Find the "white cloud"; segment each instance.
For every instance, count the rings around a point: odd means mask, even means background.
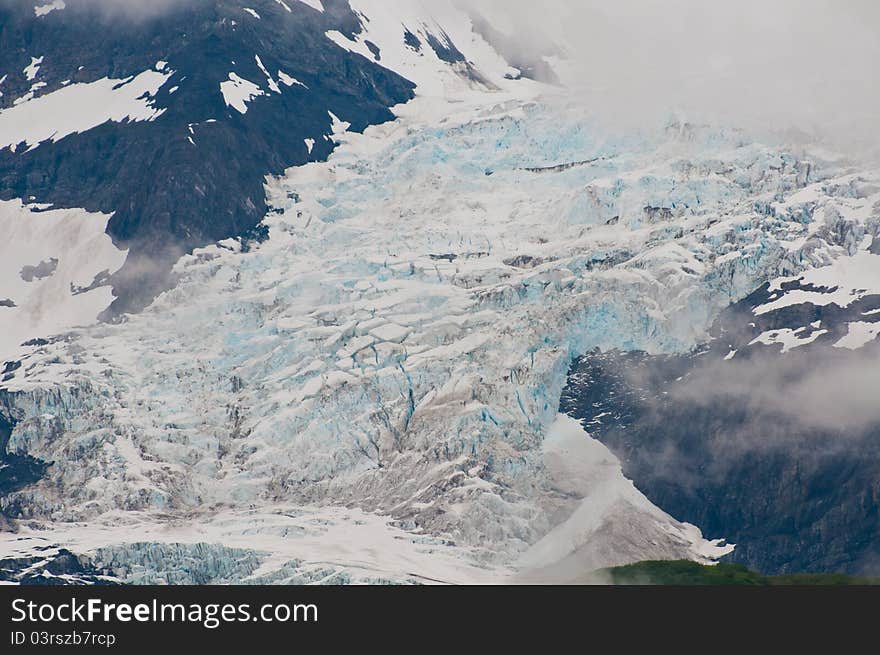
[[[834,137],[854,144],[869,138],[875,143],[880,121],[880,87],[876,83],[876,62],[880,60],[880,3],[869,0],[664,0],[461,0],[462,4],[488,15],[503,29],[515,29],[523,43],[546,43],[546,33],[564,39],[572,64],[562,70],[566,82],[578,92],[578,98],[607,117],[636,126],[676,114],[693,121],[721,121],[749,127],[797,128]]]

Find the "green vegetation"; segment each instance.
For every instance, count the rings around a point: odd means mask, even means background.
[[[708,566],[689,561],[647,561],[630,565],[603,570],[600,575],[610,577],[611,584],[622,585],[755,585],[769,586],[814,585],[873,585],[880,584],[880,579],[854,577],[841,574],[802,574],[767,576],[751,571],[742,565],[725,563]]]

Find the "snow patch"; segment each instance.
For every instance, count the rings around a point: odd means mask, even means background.
[[[848,326],[848,334],[835,343],[833,347],[856,350],[873,341],[880,333],[880,322],[850,322]]]
[[[300,81],[284,72],[279,70],[278,72],[278,76],[282,83],[289,87],[296,85],[298,85],[308,89],[307,85],[306,85]]]
[[[328,114],[331,120],[331,134],[333,135],[334,141],[339,142],[339,137],[346,133],[346,132],[351,125],[349,122],[343,121],[332,112],[328,110]]]
[[[64,0],[55,0],[47,4],[34,6],[34,10],[36,17],[41,17],[46,15],[53,11],[65,9],[66,5]]]
[[[548,482],[561,494],[582,499],[574,512],[527,551],[519,561],[525,579],[534,578],[542,582],[570,582],[589,572],[645,559],[686,558],[708,563],[733,551],[734,547],[719,540],[707,541],[695,526],[679,522],[655,506],[624,477],[619,460],[603,445],[588,435],[577,420],[562,414],[549,427],[542,447]],[[615,533],[613,526],[619,526],[620,533]]]
[[[800,280],[801,286],[810,286],[821,290],[807,290],[797,289],[786,292],[780,298],[755,308],[754,313],[759,315],[797,304],[808,303],[818,306],[825,306],[832,304],[845,308],[868,295],[880,294],[880,256],[874,255],[865,247],[851,257],[841,257],[822,267],[810,269],[801,276],[776,279],[771,285],[770,291],[780,291],[782,284]]]
[[[266,68],[263,63],[259,55],[255,55],[255,59],[258,66],[262,72],[263,72],[267,79],[270,90],[276,93],[281,93],[281,90],[276,82]]]
[[[40,69],[42,63],[45,57],[38,57],[40,58],[31,57],[31,63],[22,71],[29,82],[35,79]]]
[[[375,62],[374,54],[367,42],[379,48],[381,55],[380,65],[400,74],[417,85],[416,91],[420,96],[445,97],[464,90],[527,89],[533,84],[529,81],[513,82],[508,77],[510,66],[498,52],[473,30],[472,23],[466,11],[454,0],[351,0],[350,5],[355,12],[367,18],[363,23],[363,30],[351,40],[338,31],[329,31],[325,35],[339,46]],[[452,42],[468,63],[443,61],[428,44],[429,37],[443,43]],[[419,52],[406,45],[404,37],[406,31],[413,33],[424,44]]]
[[[220,90],[223,96],[225,104],[235,109],[240,113],[244,114],[248,111],[247,103],[257,97],[266,95],[264,91],[257,85],[239,76],[235,72],[230,72],[228,81],[225,81],[220,84]]]
[[[808,330],[807,326],[795,329],[787,328],[768,331],[763,333],[750,342],[749,346],[759,344],[772,345],[780,344],[783,346],[781,351],[783,354],[788,352],[795,348],[805,346],[810,344],[829,331],[824,329],[811,331],[808,335],[804,336],[804,333]]]
[[[165,109],[157,109],[152,105],[154,95],[173,73],[148,70],[138,75],[122,80],[105,78],[94,82],[69,85],[56,91],[0,111],[0,149],[24,142],[32,146],[49,139],[56,142],[71,134],[84,132],[108,121],[120,122],[129,121],[153,121],[163,113]]]
[[[113,299],[110,286],[92,286],[103,273],[112,274],[124,264],[126,251],[117,250],[105,232],[109,216],[89,213],[80,209],[36,211],[18,201],[0,201],[0,232],[4,237],[0,244],[0,297],[14,302],[15,307],[0,307],[0,363],[17,358],[22,343],[31,339],[50,336],[74,327],[93,323],[101,312],[109,306]],[[55,262],[51,274],[21,275],[24,270],[39,268],[41,262]]]

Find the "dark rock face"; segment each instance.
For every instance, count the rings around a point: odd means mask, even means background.
[[[5,416],[0,405],[0,497],[5,497],[38,481],[43,475],[50,464],[26,455],[17,455],[6,451],[15,423],[11,418]],[[17,513],[13,507],[0,507],[0,516],[14,517]],[[0,402],[5,403],[6,398],[0,398]]]
[[[582,420],[586,430],[612,449],[622,460],[625,473],[656,504],[679,519],[698,525],[705,534],[738,544],[730,559],[766,573],[832,572],[872,575],[880,574],[880,404],[871,401],[880,360],[880,340],[853,351],[831,346],[848,333],[848,321],[879,321],[880,296],[867,296],[845,308],[801,303],[758,315],[752,309],[803,286],[797,281],[772,294],[766,285],[719,317],[709,343],[684,356],[650,356],[644,353],[592,352],[574,362],[560,410]],[[759,334],[785,329],[800,330],[798,338],[816,340],[783,353],[781,345],[751,344]]]
[[[45,548],[46,553],[45,557],[40,556],[0,559],[0,581],[25,585],[46,585],[63,586],[86,585],[116,585],[120,583],[113,580],[109,571],[103,571],[93,566],[86,558],[82,558],[65,549]]]
[[[460,72],[472,81],[489,88],[493,86],[465,57],[445,31],[440,30],[438,34],[429,33],[425,35],[429,46],[441,61],[460,68]],[[413,49],[418,50],[413,41],[407,35],[406,41]],[[407,34],[411,35],[407,29]]]
[[[111,122],[32,149],[0,150],[0,196],[114,214],[107,229],[117,245],[131,249],[124,269],[110,280],[118,297],[110,313],[138,310],[171,284],[170,265],[184,252],[220,239],[248,235],[268,212],[263,187],[265,176],[282,173],[288,167],[327,157],[333,148],[330,111],[357,131],[394,117],[388,108],[412,98],[414,85],[370,60],[342,49],[324,36],[329,29],[351,35],[361,30],[360,21],[344,0],[327,0],[323,14],[298,1],[289,12],[275,0],[254,0],[249,4],[260,13],[261,21],[244,12],[240,4],[222,0],[184,3],[180,8],[139,20],[98,13],[94,4],[69,2],[67,9],[36,18],[32,3],[0,2],[0,71],[6,74],[0,108],[8,108],[38,81],[46,85],[35,92],[36,97],[58,90],[67,81],[73,84],[136,76],[164,61],[174,73],[157,92],[153,106],[166,111],[150,122]],[[225,103],[219,88],[231,72],[260,86],[267,93],[250,101],[245,115]],[[282,93],[271,92],[257,57],[276,81],[281,70],[306,86],[278,84]],[[28,80],[23,70],[38,57],[43,57],[36,80]],[[310,153],[303,139],[316,140]]]
[[[411,30],[406,29],[404,33],[404,43],[409,47],[415,51],[420,51],[422,46],[421,41],[417,36],[410,31]]]
[[[509,266],[517,268],[531,269],[541,265],[545,261],[540,257],[535,257],[527,255],[520,255],[516,257],[504,260],[504,263]]]

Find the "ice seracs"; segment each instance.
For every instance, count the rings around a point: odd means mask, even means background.
[[[175,265],[179,282],[144,312],[118,325],[61,325],[62,338],[33,342],[18,351],[0,397],[13,426],[7,450],[51,463],[40,482],[3,497],[4,508],[30,519],[20,540],[45,546],[45,537],[110,563],[123,579],[157,581],[162,560],[178,581],[195,554],[211,562],[210,580],[394,580],[485,581],[520,574],[561,581],[583,569],[657,558],[713,559],[731,548],[652,506],[621,474],[619,463],[579,425],[557,414],[571,358],[596,347],[682,353],[704,340],[717,312],[768,282],[830,275],[833,266],[858,267],[845,299],[861,292],[878,230],[876,173],[854,176],[848,165],[782,142],[763,142],[741,131],[675,122],[630,133],[610,132],[584,110],[538,94],[551,91],[528,80],[512,80],[510,65],[472,30],[452,3],[357,1],[352,6],[370,17],[359,34],[328,33],[332,41],[416,82],[418,99],[394,108],[399,120],[358,133],[325,106],[337,150],[328,161],[314,162],[266,181],[268,241],[228,240],[191,252]],[[233,72],[212,91],[240,115],[277,92],[303,93],[305,85],[279,70],[274,79],[259,54],[248,51],[252,82]],[[20,265],[34,285],[64,282],[65,253],[40,251]],[[784,336],[800,342],[824,327],[809,325]],[[321,135],[297,135],[311,155]],[[15,293],[0,313],[23,306]],[[83,297],[104,293],[99,283]]]
[[[761,211],[776,197],[788,197],[818,179],[827,182],[822,202],[838,203],[835,164],[806,156],[706,127],[681,141],[678,130],[609,136],[581,110],[528,102],[498,91],[491,97],[466,93],[441,111],[429,97],[398,108],[401,120],[358,133],[336,131],[340,147],[329,161],[308,164],[266,184],[274,208],[265,221],[271,238],[246,250],[223,245],[198,250],[178,263],[179,285],[123,325],[76,330],[65,342],[35,346],[22,355],[23,368],[6,386],[18,420],[9,447],[50,462],[78,461],[48,468],[45,481],[19,494],[35,518],[46,519],[61,508],[71,520],[117,522],[119,504],[134,512],[200,512],[205,520],[228,509],[236,516],[219,544],[247,531],[244,507],[343,505],[390,519],[409,534],[454,545],[451,556],[495,572],[518,566],[555,575],[572,562],[597,566],[653,557],[712,558],[728,549],[653,507],[622,477],[612,457],[571,425],[560,449],[578,448],[578,494],[561,494],[552,435],[557,434],[559,399],[571,358],[594,347],[682,352],[701,340],[720,309],[771,279],[813,274],[810,261],[855,262],[830,233],[805,240],[814,227],[797,214]],[[624,507],[627,520],[615,524],[612,509]],[[869,210],[859,230],[875,231]],[[427,559],[419,574],[434,577]]]
[[[518,562],[520,571],[515,579],[523,582],[568,583],[584,578],[589,572],[633,562],[644,556],[646,542],[653,543],[652,556],[662,559],[688,558],[707,563],[733,551],[734,545],[717,541],[707,542],[695,526],[679,523],[656,507],[624,477],[618,460],[606,447],[589,436],[578,421],[561,413],[549,427],[542,446],[547,479],[551,487],[563,495],[582,499],[582,503],[571,515],[525,552]]]

